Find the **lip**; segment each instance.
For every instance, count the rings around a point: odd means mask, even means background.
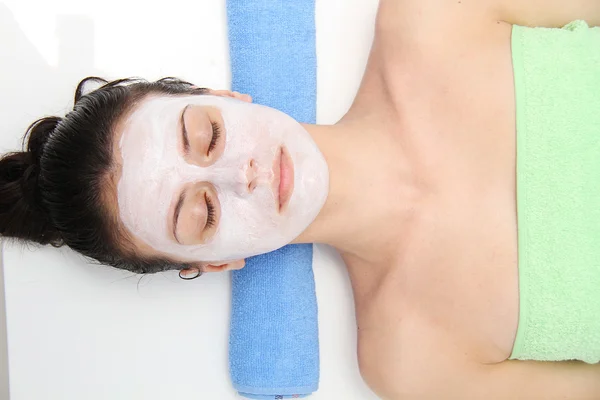
[[[278,151],[275,160],[274,159],[273,171],[275,179],[273,181],[273,192],[277,200],[278,211],[281,212],[285,211],[294,189],[294,168],[292,159],[284,146],[281,146]]]

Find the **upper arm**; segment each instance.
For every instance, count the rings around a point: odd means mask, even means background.
[[[584,20],[591,26],[600,26],[600,0],[380,0],[384,7],[401,8],[400,18],[408,19],[425,20],[441,27],[448,25],[454,27],[461,26],[466,23],[470,25],[479,21],[486,23],[494,21],[503,21],[507,23],[526,26],[561,27],[575,20]]]
[[[600,399],[600,364],[593,365],[580,362],[546,362],[524,361],[506,361],[498,365],[488,366],[487,377],[490,386],[495,393],[502,393],[511,398],[531,398],[538,397],[546,399]]]
[[[580,362],[547,362],[525,361],[507,361],[494,365],[479,365],[446,372],[440,370],[436,377],[441,384],[434,389],[435,393],[426,394],[440,398],[475,398],[498,399],[576,399],[580,400],[600,398],[600,364],[591,365]]]
[[[561,27],[574,20],[584,20],[591,26],[595,26],[600,25],[600,0],[487,0],[489,3],[490,8],[495,15],[497,15],[497,19],[513,24],[528,26]]]
[[[560,362],[516,361],[510,360],[492,364],[483,364],[480,360],[485,360],[489,350],[488,346],[479,346],[466,335],[453,335],[437,324],[433,324],[418,317],[404,328],[402,333],[403,343],[414,343],[414,345],[402,349],[400,358],[397,350],[389,354],[394,361],[402,360],[398,367],[392,368],[385,364],[379,364],[382,376],[387,376],[389,381],[381,387],[392,388],[387,391],[389,399],[486,399],[492,400],[517,399],[529,400],[536,399],[552,400],[557,399],[600,400],[600,364],[588,364],[576,361]]]

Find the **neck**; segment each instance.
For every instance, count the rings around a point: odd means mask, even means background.
[[[330,180],[329,194],[326,203],[315,220],[294,242],[299,243],[324,243],[333,246],[344,255],[350,255],[371,263],[387,261],[397,253],[402,240],[411,226],[418,197],[411,166],[404,154],[402,140],[396,137],[382,133],[392,131],[365,121],[342,121],[335,125],[304,125],[322,151],[329,166]]]

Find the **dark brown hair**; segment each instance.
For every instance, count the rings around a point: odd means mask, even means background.
[[[127,240],[118,221],[108,211],[103,192],[106,188],[113,165],[112,149],[115,125],[136,103],[150,94],[177,95],[206,93],[206,89],[196,87],[190,83],[174,78],[164,78],[154,82],[131,78],[109,82],[98,77],[88,77],[80,82],[75,93],[74,108],[63,117],[45,117],[36,121],[28,128],[23,140],[23,151],[6,154],[0,159],[0,236],[56,246],[66,245],[87,257],[112,266],[138,273],[152,273],[170,269],[180,269],[189,267],[166,259],[150,259],[137,255],[124,244]],[[88,93],[84,93],[87,85],[96,83],[102,86]]]

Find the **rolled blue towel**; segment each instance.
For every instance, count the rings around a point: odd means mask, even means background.
[[[230,372],[234,388],[243,396],[254,399],[277,399],[305,397],[318,389],[319,375],[319,353],[317,307],[312,262],[312,245],[290,245],[273,252],[246,260],[246,268],[232,273],[232,309],[229,348]],[[301,122],[314,123],[316,119],[316,65],[314,0],[227,0],[227,10],[233,90],[250,94],[255,102],[281,110]]]

